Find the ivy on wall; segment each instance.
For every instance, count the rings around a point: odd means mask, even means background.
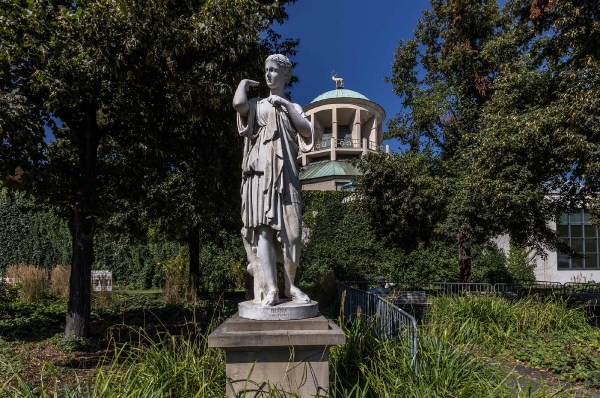
[[[299,273],[302,281],[319,283],[331,271],[338,280],[374,280],[381,276],[388,280],[401,281],[409,283],[429,281],[459,281],[456,242],[434,241],[427,244],[421,242],[415,250],[406,252],[390,243],[385,243],[377,239],[370,229],[366,215],[356,211],[351,204],[351,194],[345,192],[321,191],[302,191],[304,209],[303,216],[303,225],[309,229],[309,236],[302,249]],[[474,282],[507,282],[510,278],[506,266],[505,256],[494,244],[473,246],[473,265],[472,276]],[[348,197],[347,204],[343,201]]]

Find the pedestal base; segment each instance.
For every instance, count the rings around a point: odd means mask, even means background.
[[[295,303],[290,300],[282,300],[274,306],[263,306],[260,304],[250,301],[246,301],[238,304],[239,316],[241,318],[256,320],[296,320],[316,317],[318,314],[318,302],[314,301],[305,304],[299,303]]]
[[[226,383],[227,397],[235,397],[241,392],[268,391],[269,385],[283,392],[296,394],[301,397],[310,397],[318,394],[322,396],[328,395],[329,381],[328,354],[330,346],[345,344],[345,336],[341,329],[331,321],[320,315],[312,318],[300,320],[267,321],[244,319],[237,314],[227,320],[208,336],[208,347],[216,347],[224,349],[226,353],[226,372],[231,384]]]

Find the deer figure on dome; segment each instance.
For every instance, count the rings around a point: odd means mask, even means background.
[[[344,80],[343,78],[339,78],[336,76],[337,74],[335,70],[330,73],[332,74],[331,78],[335,83],[336,84],[336,88],[343,88],[344,86]]]

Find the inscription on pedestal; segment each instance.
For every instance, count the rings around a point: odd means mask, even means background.
[[[270,314],[272,318],[285,317],[290,317],[290,315],[287,309],[287,308],[280,307],[270,308]]]

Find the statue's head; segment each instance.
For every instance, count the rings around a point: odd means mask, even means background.
[[[280,69],[284,72],[285,79],[284,80],[286,85],[290,82],[292,75],[292,64],[290,60],[285,56],[281,54],[273,54],[268,56],[265,62],[266,65],[270,61],[278,65]]]

